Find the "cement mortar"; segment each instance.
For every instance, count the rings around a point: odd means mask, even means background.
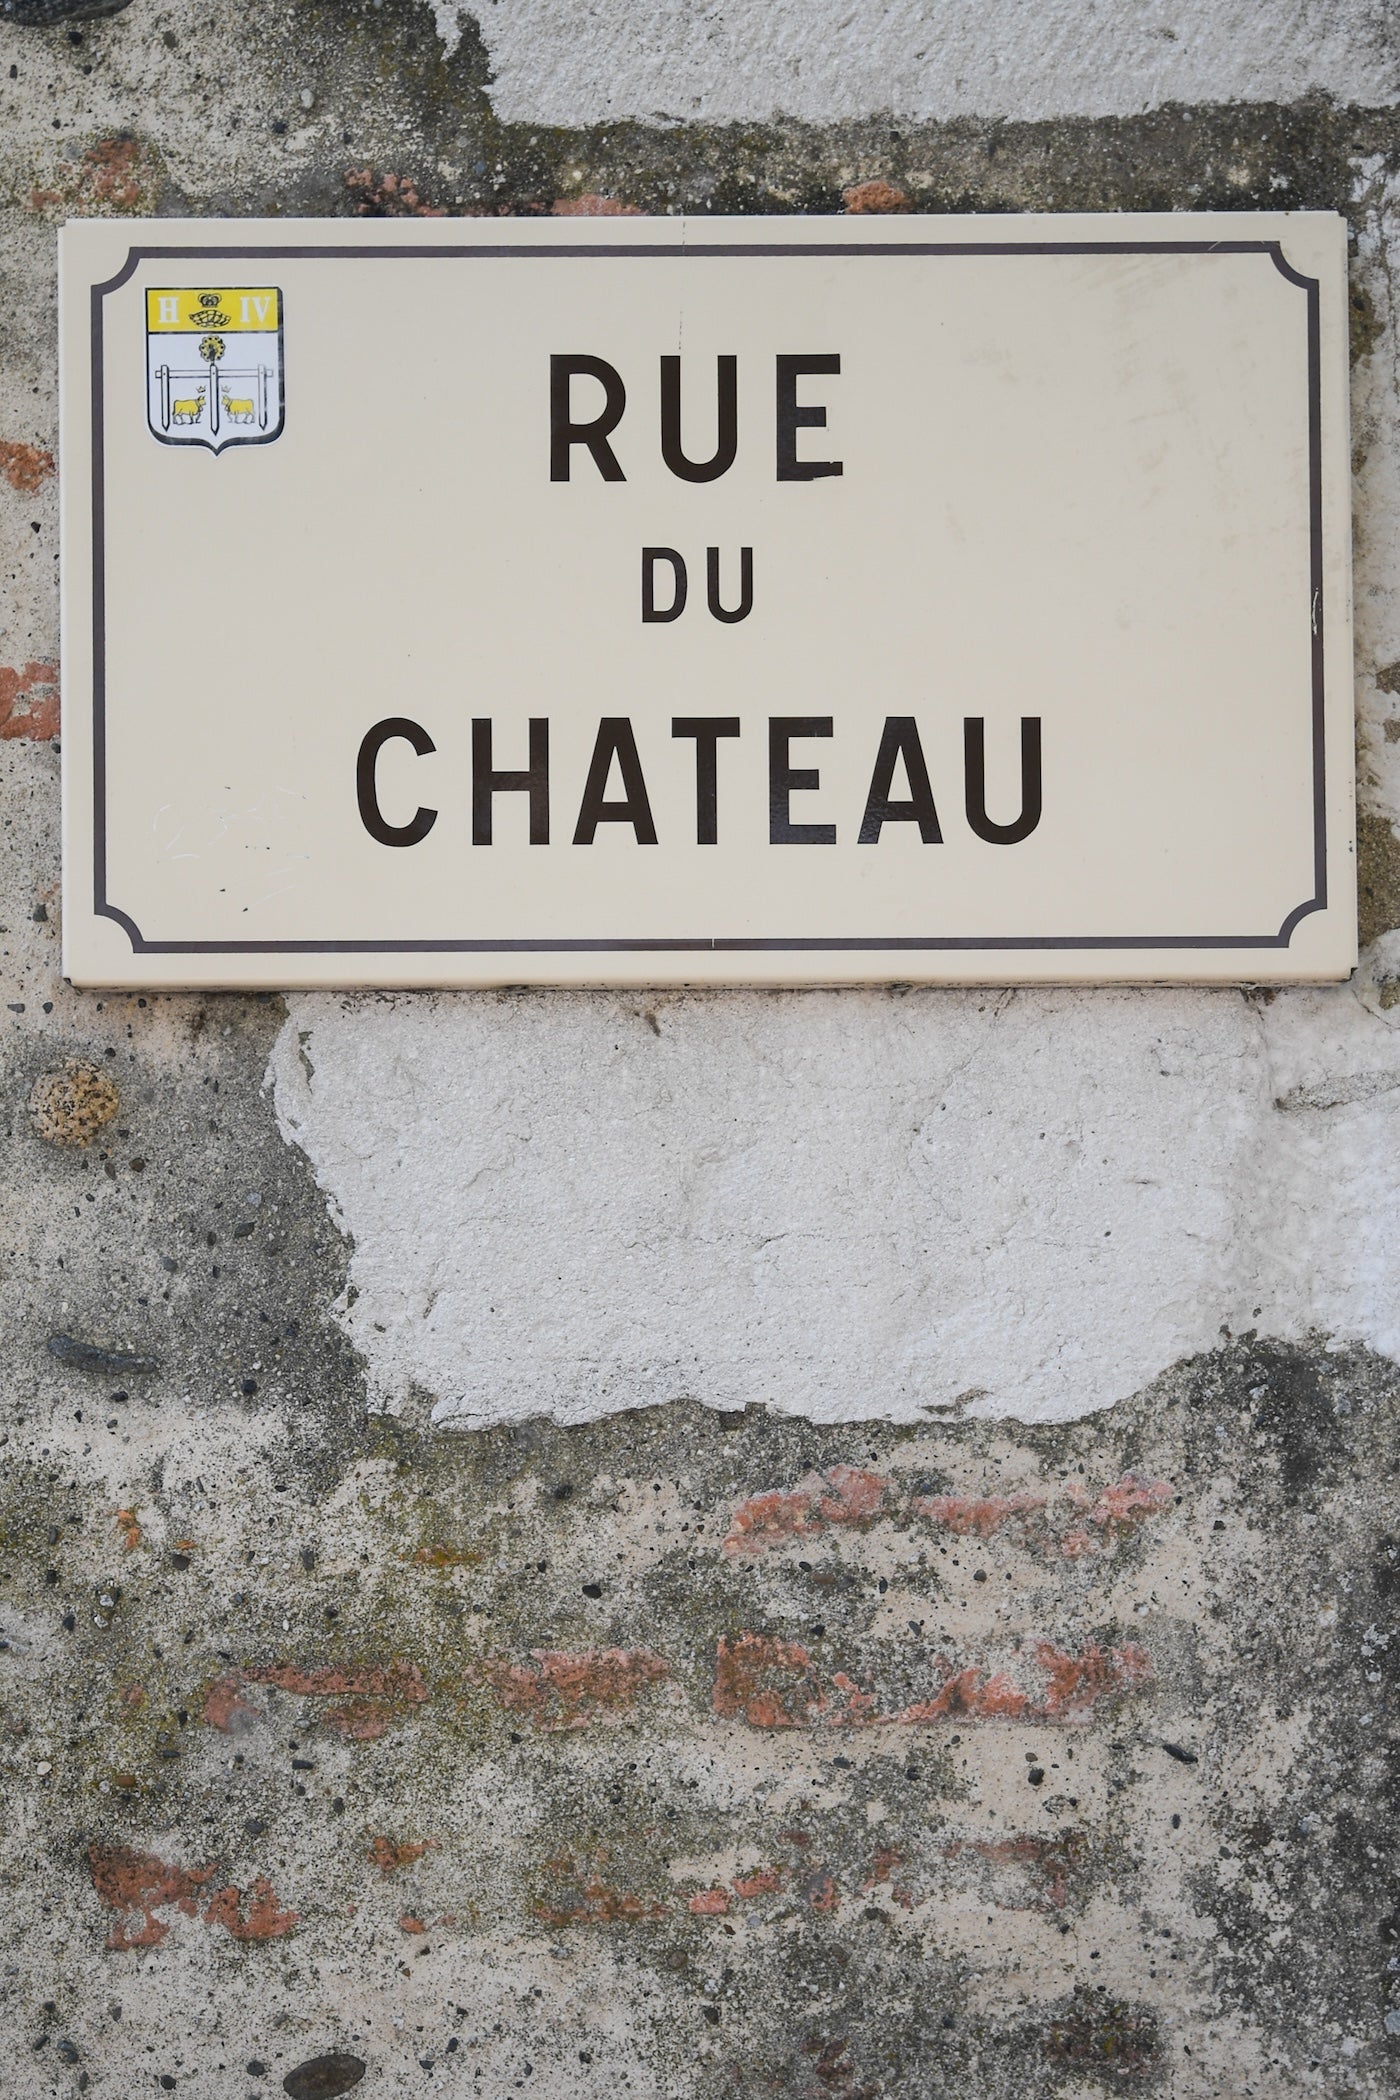
[[[359,2058],[365,2094],[1033,2096],[1389,2094],[1400,2050],[1400,1920],[1396,1912],[1395,1159],[1400,938],[1400,367],[1394,296],[1400,150],[1394,18],[1384,7],[938,9],[558,8],[272,0],[255,10],[142,0],[109,14],[0,7],[0,195],[10,293],[0,312],[0,945],[5,971],[0,1747],[6,1793],[0,2085],[8,2095],[265,2094],[328,2051]],[[838,210],[976,210],[1300,205],[1346,210],[1352,226],[1363,969],[1325,993],[203,999],[73,994],[59,975],[54,227],[68,214]]]

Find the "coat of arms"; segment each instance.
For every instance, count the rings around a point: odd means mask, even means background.
[[[164,444],[203,446],[217,453],[231,446],[270,443],[281,434],[284,421],[282,295],[278,288],[147,290],[148,423],[153,435]]]

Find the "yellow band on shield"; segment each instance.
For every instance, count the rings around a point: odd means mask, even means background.
[[[237,287],[229,289],[149,289],[146,295],[148,332],[153,333],[209,332],[227,333],[275,331],[281,324],[281,292],[275,287]]]

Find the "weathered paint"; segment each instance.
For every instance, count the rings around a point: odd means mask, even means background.
[[[1030,15],[1016,0],[923,0],[894,9],[870,0],[792,0],[776,11],[763,0],[727,0],[652,11],[640,35],[637,12],[623,0],[596,0],[582,19],[567,0],[498,0],[480,11],[448,0],[425,0],[450,51],[478,24],[492,70],[491,103],[506,121],[579,125],[635,118],[687,121],[766,120],[780,112],[816,121],[859,119],[876,110],[933,119],[1129,114],[1166,103],[1292,100],[1320,90],[1342,101],[1369,102],[1400,89],[1400,39],[1392,13],[1365,0],[1293,5],[1287,0],[1181,0],[1145,8],[1125,0],[1089,7],[1076,0],[1048,0]]]

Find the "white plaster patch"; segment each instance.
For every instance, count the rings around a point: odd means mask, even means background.
[[[578,125],[626,117],[676,121],[764,120],[780,114],[813,121],[851,119],[879,112],[937,120],[967,115],[1028,120],[1135,113],[1171,101],[1292,100],[1313,89],[1368,106],[1391,101],[1400,90],[1400,27],[1386,0],[1051,0],[1032,8],[1023,0],[789,0],[781,9],[764,0],[635,0],[483,0],[472,8],[493,63],[495,111],[504,121]],[[459,40],[465,7],[428,0],[449,49]]]
[[[434,15],[437,31],[445,46],[447,56],[452,56],[460,45],[464,21],[470,15],[467,4],[459,4],[459,0],[427,0]]]
[[[1400,1145],[1400,1011],[1382,1011],[1369,980],[1356,988],[1286,993],[1265,1004],[1234,992],[709,994],[657,1001],[654,1033],[642,998],[578,995],[295,997],[271,1065],[282,1131],[305,1149],[354,1248],[343,1325],[366,1359],[375,1404],[394,1408],[414,1386],[434,1396],[437,1420],[476,1425],[542,1413],[571,1422],[688,1394],[720,1409],[755,1402],[829,1421],[879,1416],[914,1422],[957,1402],[980,1414],[1064,1420],[1111,1404],[1179,1357],[1214,1345],[1224,1325],[1298,1337],[1318,1328],[1400,1356],[1400,1190],[1389,1167]]]

